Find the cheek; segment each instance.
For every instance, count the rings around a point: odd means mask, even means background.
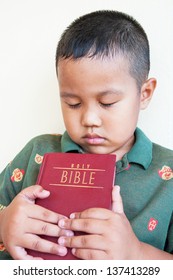
[[[62,109],[63,118],[66,129],[67,130],[69,134],[76,134],[76,131],[79,131],[79,124],[80,124],[78,115],[71,112],[71,109],[70,112],[67,108],[63,110]]]
[[[122,109],[121,107],[121,115],[123,121],[124,119],[124,122],[129,124],[130,126],[130,123],[135,123],[138,118],[138,117],[140,110],[140,101],[138,97],[135,99],[131,99],[131,100],[129,99],[126,103]]]
[[[139,111],[138,104],[134,104],[134,103],[127,106],[120,106],[113,111],[106,117],[104,117],[104,125],[106,129],[109,133],[119,134],[123,135],[127,132],[132,130],[133,131],[135,126],[136,126],[138,119]]]
[[[76,123],[76,119],[72,116],[69,116],[71,115],[66,113],[64,114],[63,115],[64,123],[66,127],[70,127],[75,124],[73,123]]]

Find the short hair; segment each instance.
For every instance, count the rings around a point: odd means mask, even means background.
[[[82,16],[73,21],[67,28],[62,35],[58,44],[56,52],[56,67],[60,59],[79,59],[84,57],[99,58],[106,58],[104,57],[113,58],[119,55],[123,56],[129,61],[129,72],[136,81],[138,87],[141,88],[143,82],[147,79],[150,68],[150,55],[148,38],[142,26],[132,17],[122,12],[109,10],[100,10]]]

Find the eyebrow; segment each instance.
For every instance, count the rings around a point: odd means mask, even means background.
[[[112,94],[118,95],[122,95],[124,93],[120,90],[118,90],[112,89],[114,90],[109,90],[101,92],[98,93],[98,97],[99,95],[100,97]],[[60,96],[62,97],[69,98],[79,98],[80,96],[74,93],[66,92],[60,92]]]
[[[66,92],[60,92],[60,96],[63,97],[76,98],[80,97],[79,96],[75,94]]]
[[[111,90],[104,91],[99,93],[100,96],[110,95],[111,94],[117,95],[121,95],[124,93],[120,90],[110,89]]]

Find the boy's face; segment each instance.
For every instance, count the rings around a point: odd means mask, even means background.
[[[62,111],[65,125],[68,133],[72,140],[81,146],[86,153],[110,154],[117,154],[117,159],[121,159],[124,154],[130,150],[134,142],[134,131],[137,124],[139,112],[141,108],[141,95],[138,90],[135,79],[129,74],[127,61],[119,57],[114,59],[96,59],[84,58],[76,60],[70,59],[61,60],[58,64],[58,76]]]

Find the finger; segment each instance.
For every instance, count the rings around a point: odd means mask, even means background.
[[[37,198],[41,198],[42,199],[48,197],[50,194],[50,192],[46,190],[45,190],[39,185],[35,185],[24,189],[20,192],[18,196],[21,197],[22,197],[27,200],[27,201],[31,203],[35,203],[35,199]]]
[[[107,243],[106,245],[104,241],[103,243],[103,236],[99,235],[77,235],[79,236],[67,237],[63,236],[58,239],[58,243],[59,245],[71,248],[81,248],[86,249],[88,248],[93,249],[106,250]]]
[[[105,228],[107,228],[108,227],[107,222],[107,220],[95,219],[90,219],[85,218],[87,219],[63,219],[58,222],[58,226],[63,229],[66,229],[74,231],[78,231],[95,234],[102,234],[105,232]]]
[[[30,209],[28,217],[39,220],[45,221],[51,223],[57,224],[59,220],[63,218],[63,219],[68,218],[60,214],[56,213],[41,206],[37,205],[33,205]]]
[[[75,234],[70,230],[65,230],[58,227],[58,225],[49,223],[43,221],[39,221],[34,219],[29,219],[27,223],[27,232],[29,233],[41,235],[44,235],[57,237],[62,235],[67,236],[72,236]]]
[[[72,254],[78,258],[80,259],[87,260],[103,260],[108,259],[107,253],[104,251],[99,250],[83,249],[79,249],[73,248],[72,250]]]
[[[30,234],[26,234],[28,235],[25,235],[26,240],[25,241],[25,248],[27,248],[35,251],[44,252],[61,256],[65,256],[67,253],[67,248],[65,248],[65,247],[53,242],[51,242],[36,235]],[[20,259],[24,257],[26,257],[26,252],[24,256],[24,251],[17,249],[19,250],[13,250],[15,258],[16,259]],[[19,245],[18,249],[20,247]]]
[[[71,219],[82,218],[84,219],[87,218],[99,219],[106,220],[110,218],[112,214],[112,212],[110,210],[102,208],[91,208],[87,209],[81,212],[72,213],[70,216]]]
[[[124,213],[124,211],[122,199],[120,193],[120,188],[119,186],[115,186],[113,187],[112,196],[112,210],[114,213],[118,213],[120,214]]]
[[[18,260],[44,260],[40,257],[34,257],[28,254],[27,253],[27,252],[24,248],[18,247],[15,248],[15,254],[17,256],[13,259]]]

